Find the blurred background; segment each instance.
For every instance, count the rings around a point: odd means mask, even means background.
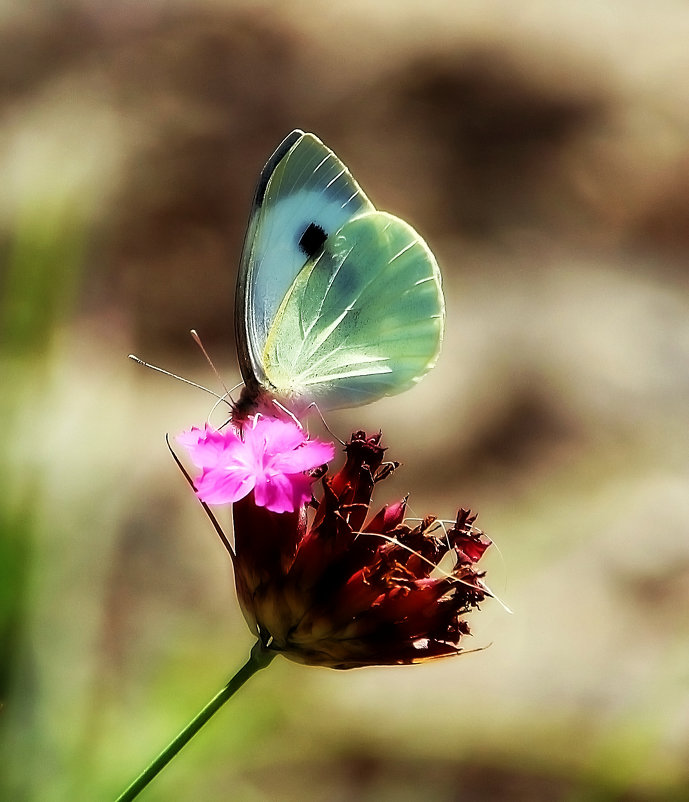
[[[608,2],[540,0],[266,2],[78,0],[0,4],[0,800],[112,800],[244,661],[252,641],[238,610],[227,556],[167,452],[163,437],[206,420],[212,398],[132,364],[129,351],[204,384],[217,385],[187,332],[196,327],[229,386],[239,380],[232,331],[233,289],[245,225],[258,173],[275,146],[294,126],[314,131],[343,158],[374,203],[409,220],[425,236],[442,266],[448,313],[447,337],[438,366],[417,388],[397,398],[327,416],[335,433],[383,428],[390,455],[404,464],[378,496],[379,503],[411,492],[411,514],[453,517],[459,505],[472,507],[496,545],[485,559],[489,582],[515,613],[490,600],[469,617],[478,653],[422,666],[338,672],[276,661],[223,710],[147,790],[147,800],[668,800],[689,798],[689,279],[689,5],[678,0]]]

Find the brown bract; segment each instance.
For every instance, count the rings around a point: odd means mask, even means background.
[[[384,507],[371,518],[369,510],[374,485],[398,467],[395,463],[383,463],[384,448],[380,444],[380,434],[369,436],[357,431],[346,445],[347,462],[338,473],[322,477],[323,496],[310,510],[278,514],[256,506],[252,494],[234,504],[236,588],[247,622],[266,647],[298,662],[341,669],[373,665],[407,664],[461,652],[460,639],[470,631],[463,617],[489,594],[474,566],[491,542],[472,526],[476,516],[461,508],[454,525],[447,530],[431,515],[413,529],[404,523],[406,500]]]

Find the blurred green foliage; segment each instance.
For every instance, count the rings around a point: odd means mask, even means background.
[[[0,501],[0,698],[2,702],[3,752],[12,756],[4,762],[9,769],[0,773],[0,797],[21,798],[22,766],[29,762],[41,724],[34,703],[39,679],[26,635],[32,624],[32,585],[40,528],[40,503],[44,490],[46,467],[32,459],[32,450],[37,447],[36,417],[50,380],[56,337],[61,328],[70,325],[84,264],[85,227],[68,195],[43,193],[43,186],[28,188],[26,200],[12,221],[4,262],[0,317],[0,372],[3,382],[0,409],[2,424],[0,475],[3,491]]]

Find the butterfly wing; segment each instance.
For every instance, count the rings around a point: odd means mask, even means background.
[[[235,317],[236,338],[242,376],[250,395],[269,383],[263,356],[268,336],[280,306],[297,276],[311,258],[321,252],[324,242],[350,219],[374,209],[341,161],[314,135],[295,129],[279,146],[262,171],[249,220],[237,283]]]
[[[262,366],[269,385],[281,398],[313,400],[325,408],[360,405],[410,388],[436,363],[444,326],[444,305],[438,264],[423,240],[407,223],[389,214],[373,210],[349,220],[325,241],[322,251],[308,260],[292,283],[277,310],[263,349]]]

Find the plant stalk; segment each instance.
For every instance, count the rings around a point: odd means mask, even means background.
[[[257,672],[268,665],[275,656],[275,652],[265,649],[259,640],[254,646],[247,662],[196,716],[127,788],[117,799],[116,802],[128,802],[136,798],[140,793],[225,703]]]

